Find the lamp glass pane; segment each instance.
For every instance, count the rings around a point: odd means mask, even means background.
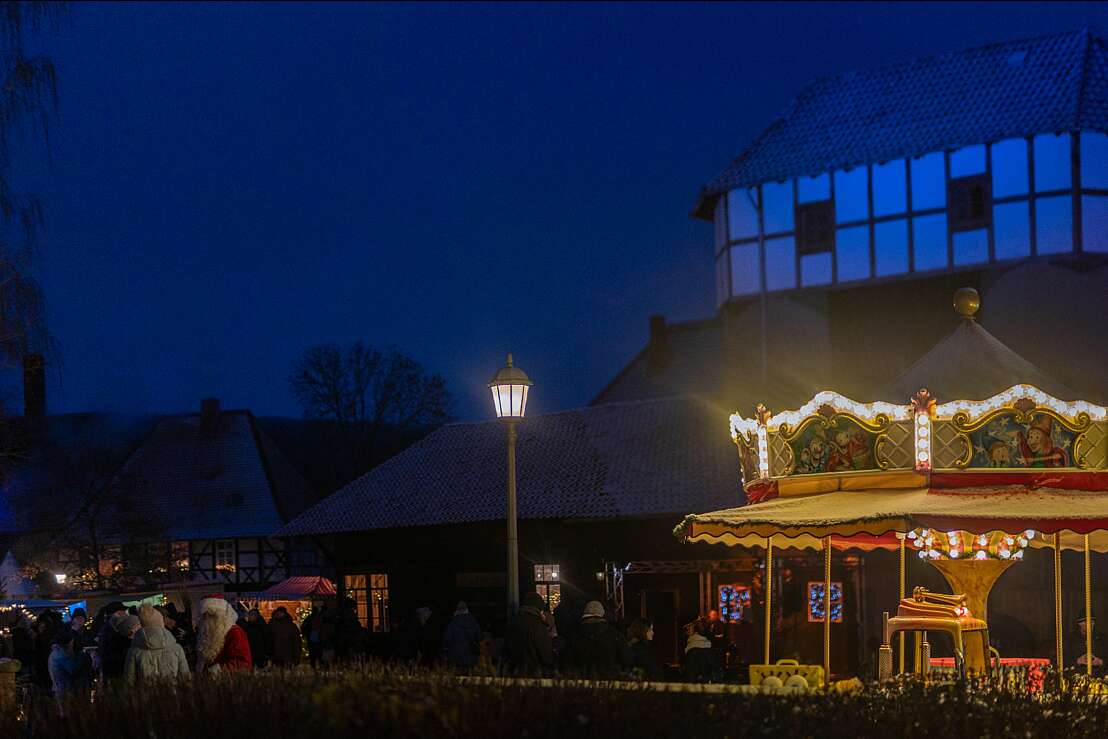
[[[492,394],[496,415],[498,418],[502,417],[502,411],[500,401],[500,397],[498,392],[498,388],[494,386],[490,388]]]
[[[528,398],[529,388],[528,386],[522,386],[522,397],[520,407],[519,416],[522,417],[525,415],[527,402]]]
[[[511,385],[502,385],[497,387],[500,397],[500,403],[501,413],[500,417],[511,417]]]

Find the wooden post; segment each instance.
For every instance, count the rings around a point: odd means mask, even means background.
[[[1055,629],[1056,664],[1058,670],[1064,669],[1063,639],[1063,616],[1062,607],[1063,603],[1062,580],[1062,567],[1060,541],[1060,534],[1054,533],[1054,563]]]
[[[772,537],[767,537],[766,552],[765,581],[764,579],[765,599],[764,648],[764,663],[767,665],[771,664],[770,654],[771,640],[772,617],[773,565],[773,546]]]

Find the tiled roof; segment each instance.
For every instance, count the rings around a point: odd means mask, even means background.
[[[118,522],[141,519],[159,539],[175,540],[267,536],[306,507],[310,491],[302,477],[292,468],[260,428],[250,411],[223,411],[213,429],[202,428],[200,413],[163,418],[121,469],[113,482],[113,494],[117,500],[127,500],[127,511],[121,511]]]
[[[1108,52],[1102,39],[1083,31],[1001,43],[817,80],[807,86],[776,120],[722,173],[704,187],[695,214],[709,218],[714,197],[731,189],[895,159],[1015,137],[1080,130],[1108,131]]]
[[[518,511],[521,519],[592,519],[671,514],[741,503],[741,482],[735,449],[727,431],[728,409],[710,407],[690,396],[601,405],[525,419],[518,428]],[[399,527],[463,523],[501,519],[505,516],[506,466],[505,427],[496,421],[446,425],[314,506],[277,533],[280,537]]]

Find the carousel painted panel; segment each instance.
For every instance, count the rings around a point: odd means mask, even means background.
[[[882,469],[877,460],[876,448],[879,435],[879,429],[866,426],[853,416],[839,413],[829,417],[823,416],[810,417],[801,424],[795,433],[785,437],[793,456],[792,474],[813,474],[873,470]]]

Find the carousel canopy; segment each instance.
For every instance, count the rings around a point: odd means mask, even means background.
[[[321,576],[292,576],[273,586],[259,594],[258,600],[307,600],[337,595],[337,591],[330,580]]]
[[[824,537],[838,537],[843,547],[889,545],[889,535],[932,529],[944,532],[1031,532],[1022,546],[1054,546],[1084,548],[1086,534],[1093,549],[1108,550],[1108,409],[1080,400],[1061,400],[1053,394],[1068,392],[978,326],[972,318],[980,303],[976,291],[964,289],[956,293],[955,308],[965,319],[960,327],[892,384],[904,392],[901,402],[858,403],[826,390],[798,410],[772,413],[760,405],[754,418],[732,415],[731,431],[738,448],[748,506],[687,516],[674,532],[683,540],[762,546],[772,537],[776,546],[821,547]]]

